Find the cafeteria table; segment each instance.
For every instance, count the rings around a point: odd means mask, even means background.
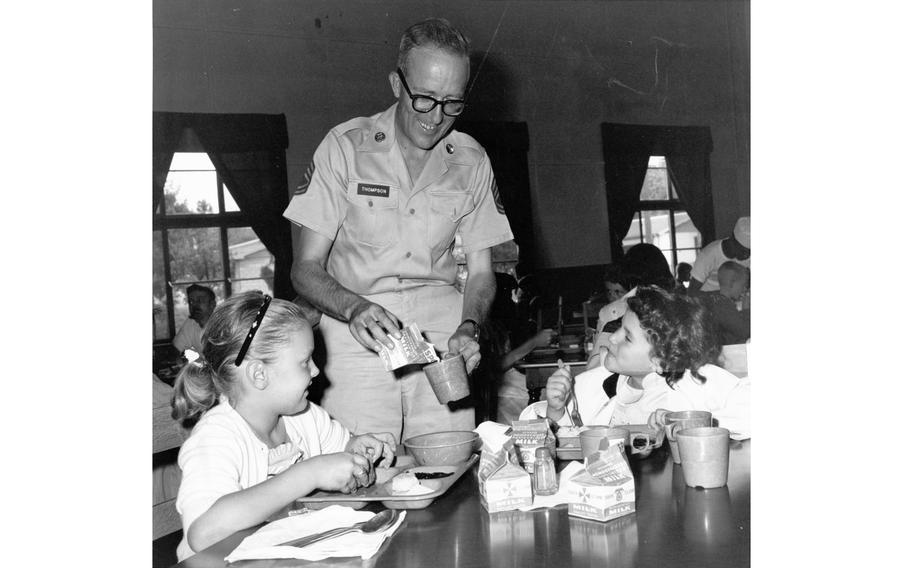
[[[750,441],[731,441],[728,486],[707,490],[686,487],[680,466],[673,463],[667,444],[644,459],[630,460],[636,487],[636,512],[604,523],[567,515],[567,504],[548,509],[487,513],[479,499],[475,467],[425,509],[409,510],[403,524],[371,559],[332,558],[317,562],[287,559],[244,561],[231,566],[242,568],[275,568],[321,566],[346,567],[430,567],[434,568],[505,567],[578,567],[607,566],[611,568],[715,567],[733,568],[750,566]],[[176,565],[180,568],[220,568],[228,565],[223,560],[253,529],[246,529],[227,538]],[[380,503],[369,503],[367,510],[381,510]]]

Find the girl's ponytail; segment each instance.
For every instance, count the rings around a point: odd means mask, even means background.
[[[217,306],[205,327],[202,335],[203,353],[188,352],[191,359],[179,373],[175,385],[172,403],[172,415],[177,421],[194,420],[216,405],[223,394],[232,400],[238,368],[234,362],[266,298],[260,291],[250,291],[234,295]],[[271,361],[286,344],[290,330],[308,326],[305,313],[301,307],[285,300],[275,299],[268,305],[259,329],[249,347],[249,357],[255,357],[265,362]]]
[[[200,357],[194,361],[188,362],[181,370],[175,382],[172,403],[172,415],[174,419],[180,421],[196,419],[218,402],[219,394],[215,385],[215,374],[210,364]]]

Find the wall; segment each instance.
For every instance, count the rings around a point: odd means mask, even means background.
[[[731,231],[736,218],[749,213],[749,3],[729,1],[514,1],[490,0],[431,2],[404,1],[353,1],[155,0],[153,4],[153,111],[286,114],[290,141],[287,155],[290,185],[297,183],[315,147],[332,126],[351,117],[379,112],[394,102],[387,76],[394,68],[400,34],[411,23],[428,16],[447,17],[472,39],[474,81],[466,120],[527,121],[530,134],[529,164],[535,232],[543,267],[588,265],[609,261],[600,123],[605,122],[710,126],[714,143],[711,165],[718,236]]]

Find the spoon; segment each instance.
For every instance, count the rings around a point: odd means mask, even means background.
[[[570,421],[573,427],[583,426],[582,420],[578,411],[578,402],[574,387],[574,377],[572,381],[572,386],[567,398],[566,411]],[[559,369],[565,368],[566,366],[562,359],[558,359],[557,364]],[[568,404],[574,400],[574,407],[570,410]],[[569,369],[570,374],[571,376],[571,369]]]
[[[397,521],[400,514],[400,510],[389,509],[385,509],[367,520],[347,527],[340,527],[312,535],[307,536],[278,544],[277,546],[288,546],[303,547],[331,538],[352,532],[359,531],[366,534],[384,531],[391,526]]]

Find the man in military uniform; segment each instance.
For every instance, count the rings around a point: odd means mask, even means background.
[[[463,111],[470,66],[468,40],[445,20],[433,19],[415,24],[404,33],[400,43],[397,69],[388,75],[397,102],[382,113],[350,120],[332,129],[318,147],[307,173],[284,214],[300,229],[292,279],[298,294],[325,314],[319,325],[327,347],[326,375],[331,382],[320,404],[331,414],[355,432],[390,431],[398,440],[433,431],[474,429],[474,408],[453,409],[438,402],[423,372],[411,366],[397,372],[386,372],[378,354],[380,343],[393,347],[388,335],[398,337],[400,326],[414,321],[440,352],[462,353],[470,373],[479,363],[478,327],[487,315],[495,290],[490,248],[512,238],[487,154],[472,137],[451,129],[456,117]],[[460,233],[469,272],[463,295],[455,287],[457,265],[451,251],[456,233]]]

